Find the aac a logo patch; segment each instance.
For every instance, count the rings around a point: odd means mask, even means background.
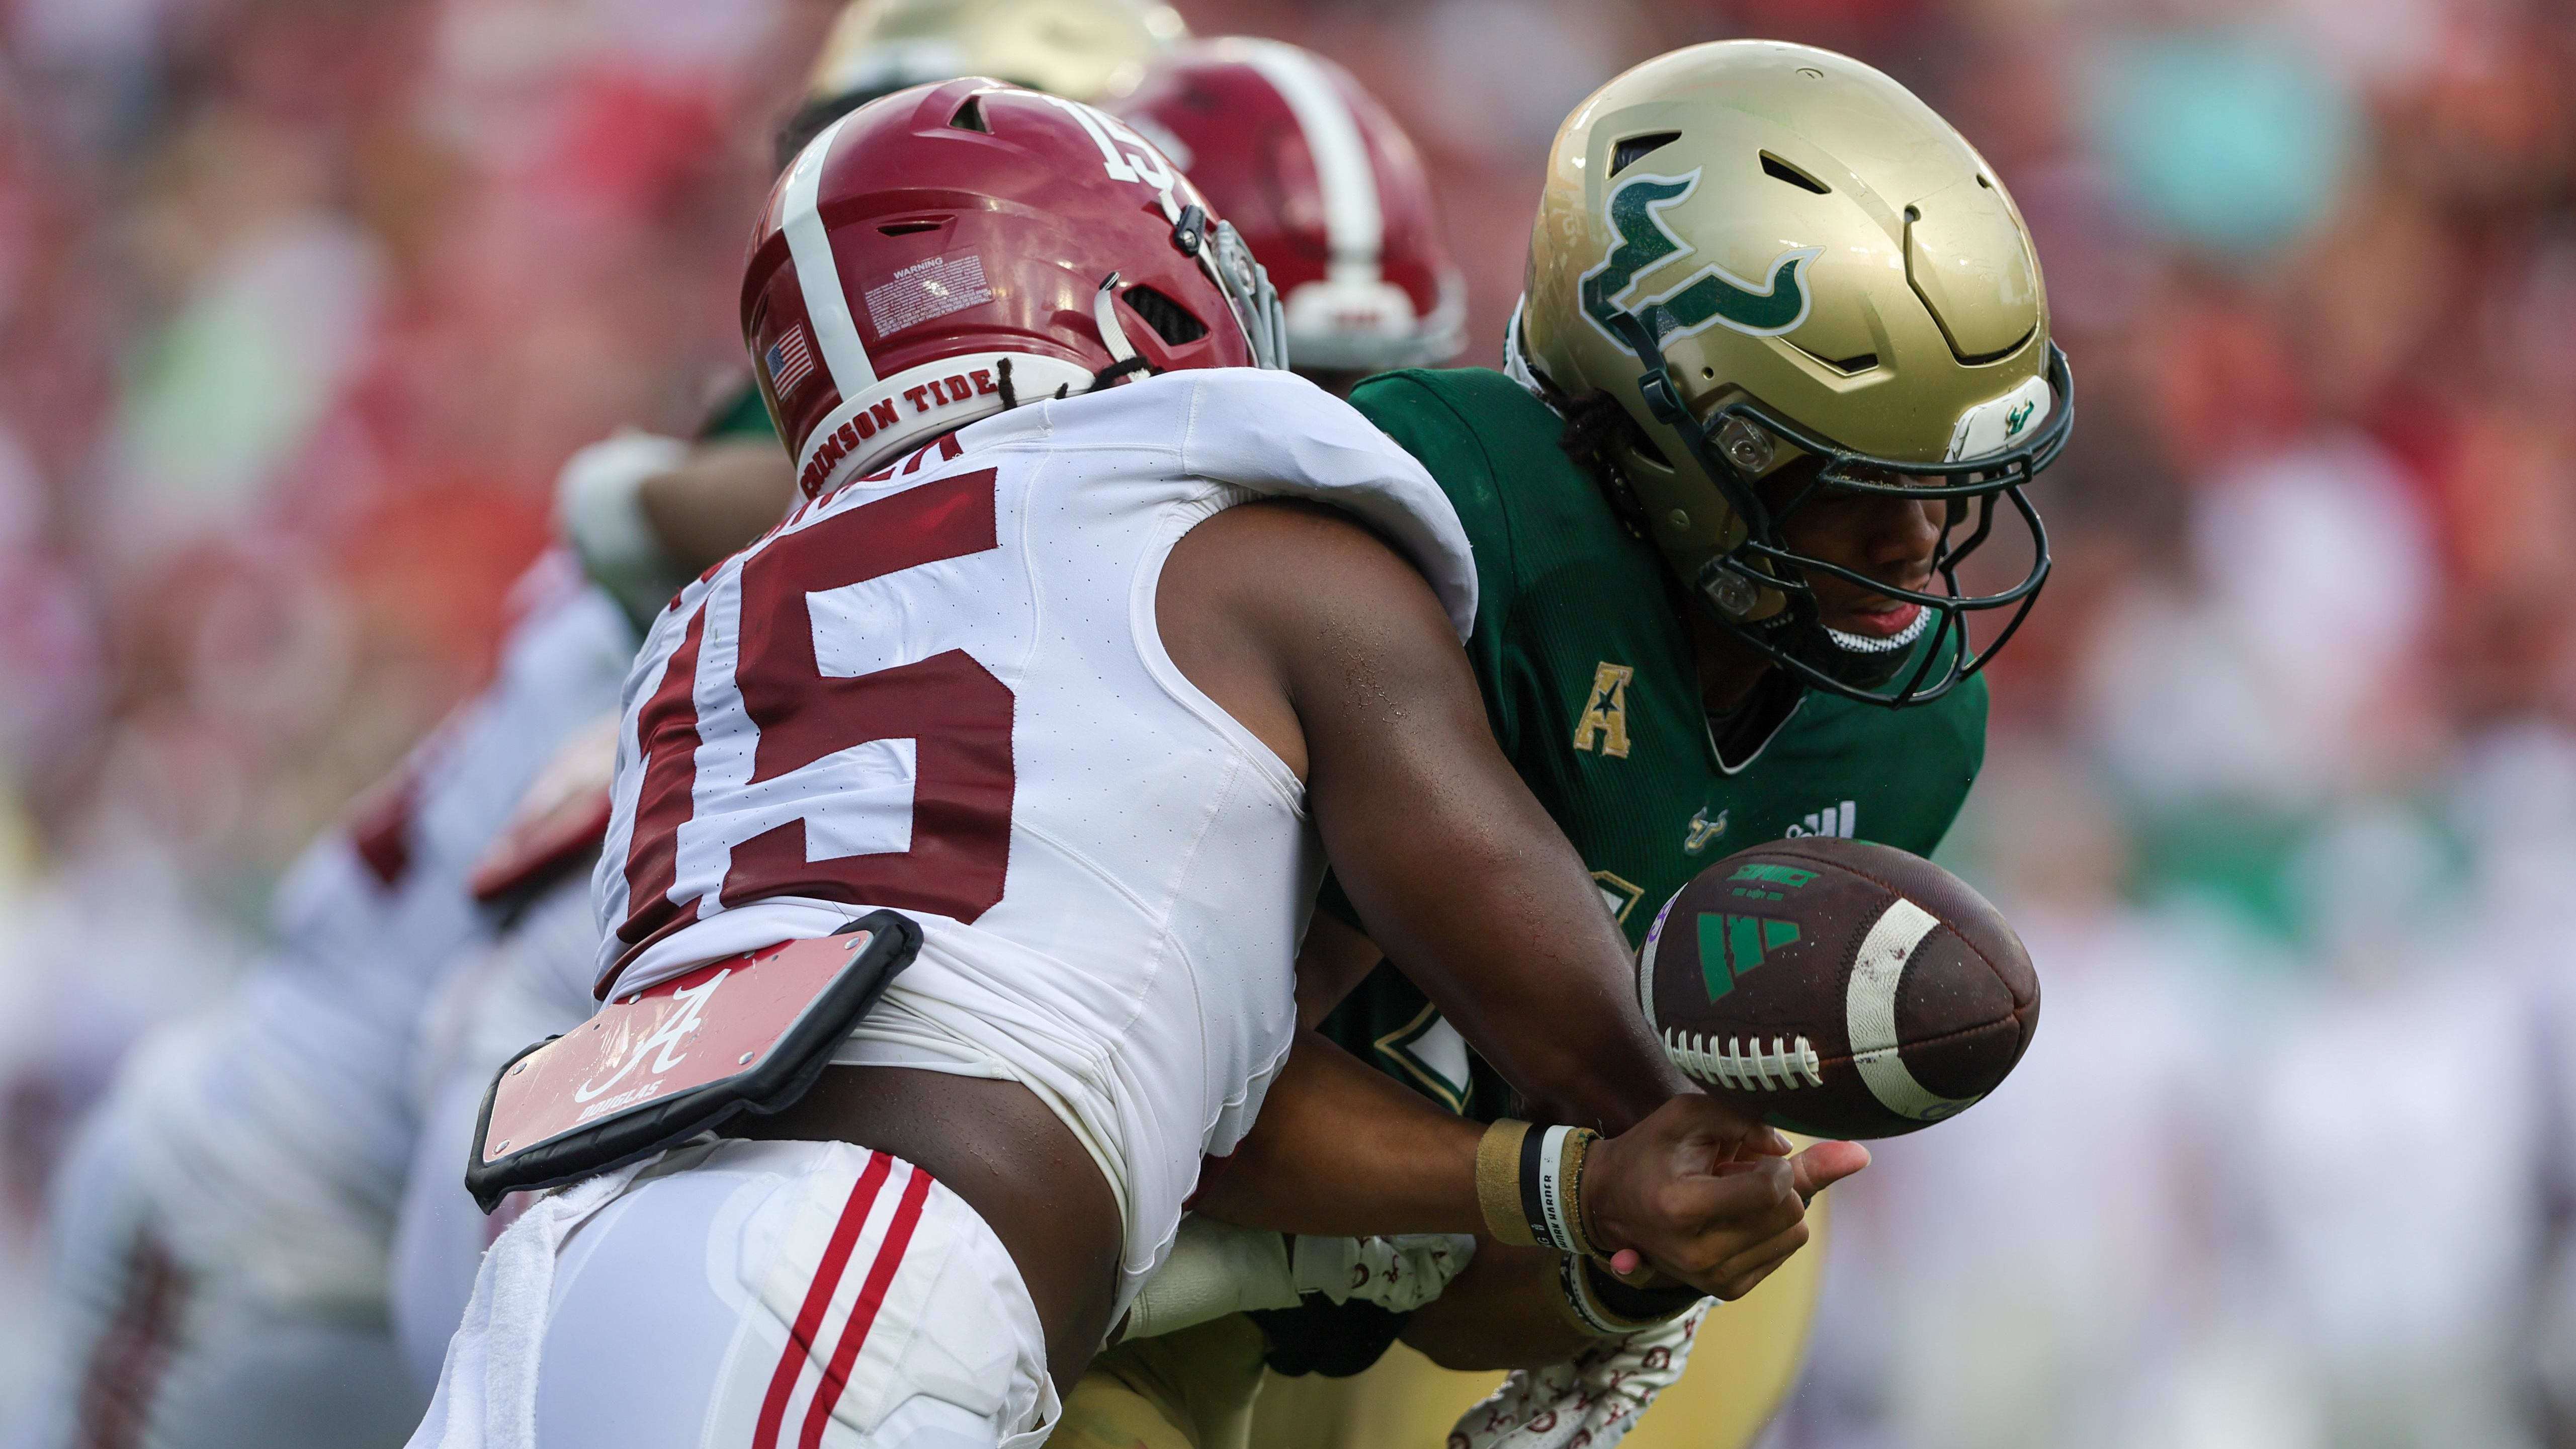
[[[1615,241],[1603,261],[1582,275],[1580,292],[1583,311],[1594,326],[1615,343],[1620,342],[1608,323],[1621,310],[1635,311],[1661,343],[1720,325],[1754,337],[1790,333],[1805,321],[1811,304],[1805,274],[1823,247],[1795,248],[1773,257],[1761,282],[1750,281],[1711,262],[1671,288],[1630,305],[1623,300],[1646,276],[1695,251],[1666,225],[1660,213],[1690,197],[1703,173],[1696,168],[1683,177],[1638,174],[1614,186],[1605,205],[1605,222]]]

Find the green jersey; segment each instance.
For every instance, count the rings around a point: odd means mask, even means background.
[[[741,438],[777,438],[777,433],[760,389],[746,380],[720,400],[703,421],[697,436],[699,441],[708,442]]]
[[[1973,679],[1932,704],[1896,711],[1809,692],[1763,747],[1732,771],[1722,764],[1706,718],[1692,644],[1658,553],[1621,526],[1593,479],[1562,450],[1559,415],[1500,372],[1470,370],[1393,372],[1360,385],[1352,403],[1424,464],[1454,505],[1475,551],[1481,597],[1468,647],[1496,739],[1531,790],[1579,851],[1632,943],[1640,942],[1660,906],[1703,868],[1735,850],[1786,836],[1821,834],[1869,839],[1928,855],[1951,825],[1982,761],[1987,706],[1983,680]],[[1327,1036],[1454,1109],[1488,1119],[1507,1110],[1507,1094],[1488,1072],[1469,1073],[1466,1045],[1405,977],[1383,965],[1325,1023]]]

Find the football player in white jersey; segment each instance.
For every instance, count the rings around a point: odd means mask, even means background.
[[[550,758],[586,725],[610,716],[642,630],[680,583],[776,521],[787,493],[773,444],[701,443],[624,432],[575,454],[558,482],[558,546],[522,578],[495,681],[437,731],[346,822],[307,847],[272,899],[273,947],[229,1000],[203,1019],[167,1027],[137,1047],[58,1174],[50,1220],[52,1354],[14,1440],[21,1445],[356,1446],[399,1444],[426,1403],[445,1329],[431,1346],[427,1373],[402,1371],[388,1327],[388,1249],[420,1122],[413,1051],[430,989],[454,958],[483,953],[504,914],[469,888],[477,866]],[[448,1180],[461,1148],[438,1154]]]
[[[477,893],[505,920],[496,940],[472,942],[450,967],[423,1025],[414,1085],[422,1126],[404,1191],[393,1250],[392,1317],[404,1360],[425,1395],[434,1384],[485,1246],[510,1219],[520,1199],[487,1218],[464,1189],[460,1169],[482,1094],[493,1074],[530,1041],[570,1029],[587,1017],[598,931],[592,923],[586,871],[604,828],[614,735],[583,732],[531,788],[522,819],[505,832],[477,873]],[[980,73],[1086,102],[1131,86],[1159,51],[1188,34],[1177,12],[1155,0],[851,0],[834,23],[777,143],[781,170],[821,129],[867,101],[909,85]],[[693,444],[631,435],[593,449],[567,474],[561,519],[587,570],[647,620],[686,582],[777,522],[794,496],[794,468],[779,446],[760,391],[747,383]]]
[[[1189,35],[1181,15],[1162,0],[849,0],[824,39],[798,104],[776,136],[777,166],[782,170],[821,129],[866,102],[908,86],[966,75],[990,76],[1079,101],[1101,100],[1132,88],[1157,56]],[[648,616],[688,580],[776,521],[792,497],[794,480],[755,389],[745,386],[690,447],[664,438],[600,463],[566,497],[565,521],[589,571]]]
[[[1202,1162],[1239,1141],[1295,1035],[1290,960],[1328,855],[1368,922],[1486,1056],[1551,1119],[1657,1128],[1595,1149],[1621,1169],[1583,1175],[1595,1243],[1739,1285],[1799,1241],[1799,1188],[1857,1165],[1831,1154],[1673,1180],[1677,1141],[1693,1161],[1784,1146],[1683,1087],[1634,1010],[1627,951],[1579,861],[1494,747],[1457,639],[1473,609],[1474,573],[1454,513],[1411,458],[1313,385],[1245,366],[1277,359],[1278,305],[1238,242],[1150,144],[1088,107],[970,80],[888,97],[827,129],[772,194],[743,291],[746,332],[809,501],[768,537],[689,587],[655,625],[626,689],[614,814],[599,872],[603,993],[628,1003],[719,958],[836,931],[882,906],[918,921],[924,945],[800,1104],[756,1123],[761,1139],[702,1139],[541,1198],[488,1254],[417,1444],[1020,1444],[1044,1435],[1056,1401],[1166,1250]]]
[[[405,1073],[418,1011],[436,967],[487,927],[462,882],[557,741],[612,702],[638,636],[623,611],[557,550],[520,582],[517,618],[492,685],[424,742],[370,804],[305,850],[274,895],[272,949],[219,1009],[155,1033],[133,1051],[106,1101],[85,1125],[57,1181],[52,1218],[54,1354],[21,1441],[30,1445],[378,1445],[400,1442],[423,1398],[395,1363],[385,1318],[386,1241],[413,1130]]]

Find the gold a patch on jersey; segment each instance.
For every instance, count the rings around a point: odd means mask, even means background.
[[[1575,726],[1572,747],[1579,752],[1597,751],[1607,757],[1626,758],[1631,751],[1627,723],[1626,688],[1635,675],[1632,666],[1604,661],[1597,664],[1589,694]]]

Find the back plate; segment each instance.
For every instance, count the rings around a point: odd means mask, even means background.
[[[839,1043],[920,949],[920,928],[903,915],[878,910],[829,937],[789,942],[706,965],[648,990],[612,999],[582,1028],[529,1047],[496,1075],[481,1111],[465,1185],[487,1213],[508,1193],[555,1186],[621,1166],[717,1126],[741,1111],[776,1112],[793,1104],[812,1086]]]

